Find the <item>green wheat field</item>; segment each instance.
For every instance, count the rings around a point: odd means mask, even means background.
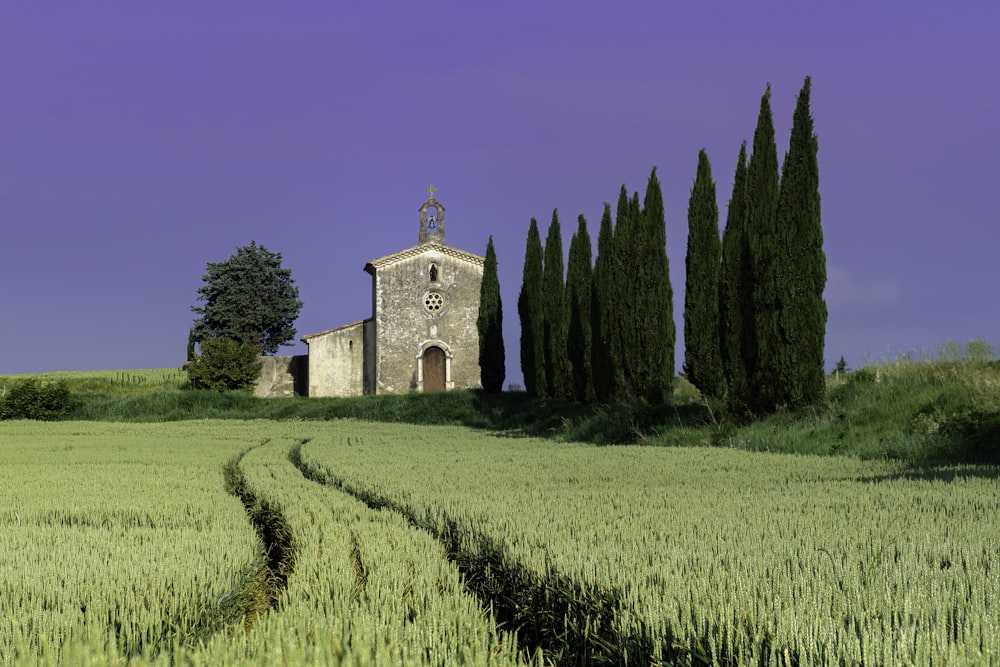
[[[178,371],[67,375],[82,409],[112,410],[120,419],[0,422],[0,664],[239,665],[249,664],[436,665],[592,664],[641,665],[1000,665],[1000,493],[995,463],[940,461],[930,466],[884,452],[942,451],[955,424],[987,423],[999,388],[997,367],[936,362],[879,368],[832,380],[828,404],[805,415],[782,415],[745,428],[711,422],[648,430],[636,444],[608,447],[575,441],[585,416],[562,418],[562,436],[529,435],[524,429],[461,426],[469,416],[453,403],[452,424],[421,424],[315,415],[284,418],[137,419],[119,399],[157,395],[167,415],[185,400]],[[229,398],[229,411],[246,410],[245,398]],[[862,447],[845,453],[844,431]],[[334,405],[301,398],[310,411]],[[407,414],[398,402],[378,410]]]

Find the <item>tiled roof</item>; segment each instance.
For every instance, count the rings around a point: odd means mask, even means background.
[[[382,269],[395,263],[415,257],[428,252],[436,252],[464,261],[480,265],[484,264],[485,258],[480,256],[445,245],[432,242],[418,245],[369,261],[365,266],[365,270],[370,273],[374,270]]]
[[[333,333],[345,329],[362,325],[372,318],[366,318],[365,320],[357,321],[355,322],[319,332],[302,336],[301,341],[308,343],[309,339]]]

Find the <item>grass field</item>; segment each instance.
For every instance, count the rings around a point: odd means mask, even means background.
[[[430,535],[412,527],[401,516],[372,511],[348,494],[307,481],[288,460],[289,449],[304,438],[292,423],[200,421],[146,425],[69,422],[53,424],[15,421],[0,423],[0,591],[0,662],[7,664],[282,664],[515,664],[520,662],[513,636],[499,632],[472,595],[464,590],[457,570]]]
[[[344,422],[301,447],[301,458],[309,476],[398,512],[447,541],[469,561],[489,564],[493,577],[486,589],[500,592],[498,606],[520,611],[512,623],[532,629],[551,651],[638,664],[993,664],[1000,660],[995,638],[1000,637],[1000,581],[995,570],[1000,538],[993,519],[1000,512],[999,469],[960,465],[917,474],[901,463],[714,449],[628,447],[598,448],[572,443],[541,443],[537,440],[464,436],[452,429],[439,427],[360,429]]]
[[[641,444],[654,446],[717,447],[762,451],[835,455],[869,459],[895,459],[923,465],[962,462],[1000,464],[1000,364],[975,341],[965,346],[944,346],[937,356],[924,359],[902,358],[828,378],[827,395],[822,403],[799,411],[783,411],[748,424],[731,421],[718,401],[705,401],[684,378],[676,379],[673,404],[653,409],[641,406],[596,406],[530,398],[522,391],[492,396],[473,391],[336,398],[255,398],[246,392],[221,392],[187,390],[186,375],[178,369],[41,374],[36,376],[0,376],[0,397],[19,381],[66,382],[73,400],[65,418],[96,421],[153,422],[205,419],[325,420],[347,418],[396,423],[456,425],[515,434],[598,444]]]
[[[735,665],[880,664],[1000,665],[1000,580],[997,576],[1000,455],[1000,367],[995,361],[943,355],[933,359],[903,359],[830,378],[824,404],[739,425],[679,379],[673,404],[657,411],[634,406],[594,407],[530,399],[521,392],[490,397],[476,392],[332,399],[255,399],[247,394],[191,391],[179,369],[46,374],[31,379],[66,384],[72,398],[68,421],[0,420],[0,664],[644,664]],[[0,376],[0,398],[25,376]]]
[[[241,596],[249,599],[262,574],[262,551],[240,503],[222,488],[222,464],[247,446],[244,438],[206,437],[203,424],[181,423],[165,427],[71,422],[57,424],[15,421],[0,423],[0,575],[0,655],[6,664],[21,664],[42,656],[45,662],[62,662],[69,653],[84,649],[95,659],[159,654],[177,643],[195,642],[223,626],[242,623],[244,611],[235,601]]]
[[[739,451],[719,448],[601,447],[454,427],[336,421],[204,420],[156,424],[1,422],[0,427],[0,573],[0,650],[5,662],[179,664],[503,664],[531,661],[552,664],[1000,664],[994,641],[1000,634],[1000,595],[995,563],[1000,537],[993,525],[1000,507],[995,466],[950,466],[920,471],[900,462]]]

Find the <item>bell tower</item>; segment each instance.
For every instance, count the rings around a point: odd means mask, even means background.
[[[419,244],[437,243],[445,246],[445,235],[444,220],[445,210],[443,205],[435,199],[434,194],[436,189],[432,184],[427,190],[430,196],[420,207],[420,221]]]

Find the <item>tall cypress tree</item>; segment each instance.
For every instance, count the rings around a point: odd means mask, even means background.
[[[747,339],[751,334],[752,364],[749,369],[750,387],[749,407],[752,412],[763,415],[772,412],[782,403],[779,371],[782,337],[779,322],[783,276],[781,262],[781,238],[777,226],[777,209],[779,189],[778,160],[770,101],[771,92],[769,84],[761,99],[759,115],[747,175],[747,225],[750,253],[754,324],[752,333],[744,331],[744,349],[748,350]]]
[[[818,163],[817,159],[818,143],[810,110],[810,78],[806,77],[795,108],[789,146],[783,164],[777,212],[777,225],[780,235],[783,262],[780,309],[778,319],[784,343],[779,365],[779,383],[785,390],[781,400],[793,406],[805,405],[821,399],[825,390],[824,363],[824,348],[827,310],[823,295],[826,279],[826,264],[821,223]]]
[[[631,327],[634,315],[633,304],[630,300],[634,291],[633,280],[636,271],[634,229],[637,223],[626,187],[622,184],[616,208],[616,218],[612,243],[612,258],[609,264],[608,317],[608,343],[614,376],[612,384],[614,388],[613,401],[630,400],[634,395],[631,377],[631,362],[629,356],[631,345]]]
[[[477,325],[479,337],[479,361],[482,387],[488,393],[500,393],[505,377],[505,354],[502,329],[502,305],[495,250],[491,234],[486,251],[483,276],[481,284],[479,310]]]
[[[633,333],[626,359],[631,360],[629,373],[635,395],[654,405],[670,399],[674,373],[675,329],[672,304],[673,294],[669,273],[669,262],[666,252],[666,226],[661,187],[654,166],[649,177],[641,212],[638,211],[638,194],[634,199],[632,210],[637,222],[631,276],[633,285],[627,306],[634,312],[629,319]]]
[[[543,395],[547,390],[547,381],[545,375],[542,293],[543,251],[536,219],[532,218],[530,222],[523,270],[522,285],[518,300],[518,310],[521,327],[520,347],[521,367],[527,392],[532,396]]]
[[[585,217],[581,214],[578,218],[578,228],[572,237],[569,250],[567,269],[566,290],[568,332],[567,333],[567,351],[572,377],[571,396],[581,402],[593,402],[596,396],[593,382],[592,361],[591,355],[593,347],[592,332],[592,269],[591,265],[592,251],[591,241]]]
[[[595,260],[592,281],[592,368],[596,398],[602,402],[610,402],[616,393],[614,388],[616,363],[612,357],[611,344],[611,322],[612,292],[613,230],[613,224],[610,204],[605,202],[600,225],[598,239],[598,254]]]
[[[703,148],[699,153],[697,170],[688,205],[688,238],[687,242],[684,321],[685,354],[684,369],[688,380],[706,397],[720,398],[724,392],[724,375],[722,365],[720,338],[719,286],[721,245],[719,235],[715,184],[712,178],[711,165]]]
[[[544,265],[542,279],[543,318],[545,372],[548,383],[545,395],[557,398],[567,398],[570,394],[569,364],[567,354],[567,340],[566,305],[563,255],[561,230],[557,212],[555,210],[548,230],[544,253]]]
[[[720,283],[719,288],[720,320],[720,344],[727,390],[727,406],[733,415],[742,415],[748,410],[749,393],[748,360],[752,353],[751,341],[745,337],[744,332],[752,332],[752,285],[749,274],[749,244],[746,227],[746,196],[747,164],[746,141],[740,147],[731,197],[728,205],[726,226],[723,234]]]

